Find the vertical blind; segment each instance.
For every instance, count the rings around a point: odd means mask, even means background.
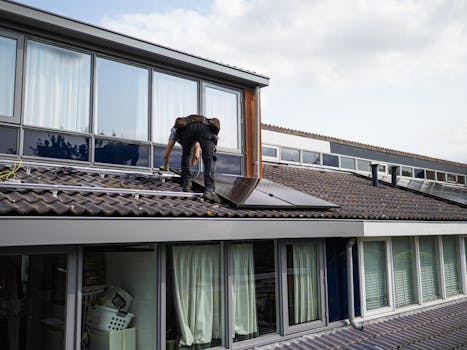
[[[91,59],[89,55],[28,40],[27,45],[24,114],[24,121],[27,125],[81,132],[89,132],[90,86]]]
[[[5,116],[13,116],[14,92],[16,57],[16,40],[4,37],[0,37],[0,92],[0,115]]]
[[[397,308],[416,303],[416,287],[415,256],[413,238],[409,237],[394,237],[392,240],[393,266],[394,276],[395,302]]]
[[[420,253],[420,261],[423,302],[434,300],[440,298],[440,286],[439,284],[440,276],[437,241],[437,237],[420,237],[419,241]]]
[[[457,237],[453,236],[446,236],[442,238],[443,246],[443,262],[445,282],[446,294],[447,297],[455,295],[460,293],[460,282],[459,275],[460,273],[458,257],[458,252],[456,243]]]
[[[379,308],[388,305],[387,274],[386,267],[386,262],[385,241],[375,241],[373,242],[364,242],[364,268],[365,282],[366,304],[367,311],[368,310]]]

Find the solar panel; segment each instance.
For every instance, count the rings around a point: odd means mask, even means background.
[[[464,186],[456,186],[434,182],[402,178],[398,178],[397,181],[398,186],[406,188],[423,193],[436,197],[454,202],[463,205],[467,205],[467,188]],[[391,177],[387,175],[382,176],[382,180],[386,182],[391,183]]]
[[[339,206],[332,203],[285,186],[265,179],[260,179],[248,177],[226,175],[216,174],[216,193],[225,200],[238,208],[265,208],[292,209],[296,208],[305,209],[322,209],[337,208]],[[194,182],[202,186],[204,183],[202,173],[195,178]]]

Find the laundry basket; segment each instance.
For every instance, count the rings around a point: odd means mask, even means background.
[[[122,330],[127,328],[134,317],[134,315],[130,313],[120,311],[116,309],[98,305],[95,305],[88,309],[87,321],[87,325],[92,328],[104,331]]]

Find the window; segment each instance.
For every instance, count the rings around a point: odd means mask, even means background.
[[[328,154],[324,154],[322,155],[323,159],[323,165],[328,166],[335,167],[339,167],[339,160],[338,156]]]
[[[360,171],[370,172],[371,167],[370,166],[370,161],[359,159],[357,161],[357,169]]]
[[[16,52],[17,40],[0,36],[0,87],[1,94],[0,95],[0,116],[13,117],[14,109],[15,77],[16,75]]]
[[[216,88],[209,86],[207,86],[205,90],[205,113],[208,118],[217,117],[220,121],[221,127],[219,135],[218,147],[231,149],[240,150],[239,135],[239,122],[240,112],[239,108],[240,98],[240,93],[231,90]]]
[[[242,175],[242,169],[243,157],[235,155],[223,154],[217,153],[216,155],[217,159],[216,164],[216,172],[225,174]]]
[[[355,159],[346,157],[342,157],[340,158],[341,164],[341,168],[350,169],[355,169],[356,167],[355,163]]]
[[[459,294],[461,293],[460,280],[460,273],[458,257],[458,251],[456,242],[458,238],[455,236],[444,236],[442,240],[443,244],[443,262],[444,270],[445,284],[446,296],[448,297]]]
[[[95,104],[96,132],[98,135],[102,135],[135,140],[148,140],[148,71],[145,69],[125,64],[102,58],[96,58],[96,100]]]
[[[413,169],[411,167],[401,166],[401,172],[402,176],[411,177],[413,176]]]
[[[445,182],[446,180],[446,173],[438,172],[437,173],[437,181],[441,181]]]
[[[457,178],[457,182],[460,184],[465,184],[465,176],[458,175]]]
[[[456,181],[456,176],[457,175],[448,173],[447,176],[447,182],[455,183]]]
[[[296,325],[321,319],[321,298],[320,275],[319,250],[319,245],[314,242],[299,242],[286,245],[287,263],[288,310],[289,325]]]
[[[441,298],[440,297],[439,272],[439,261],[437,237],[420,237],[419,241],[420,255],[420,262],[423,300],[425,302]]]
[[[234,342],[254,338],[277,331],[276,318],[276,275],[274,247],[273,241],[260,242],[232,243],[231,247],[232,271],[232,307],[234,334]]]
[[[83,254],[83,264],[82,289],[83,293],[82,306],[82,318],[87,328],[81,343],[91,345],[89,349],[110,349],[109,342],[119,349],[154,349],[155,341],[156,318],[154,313],[156,300],[155,263],[154,247],[150,245],[117,245],[117,246],[85,248]],[[83,345],[83,349],[88,347]]]
[[[413,238],[405,237],[393,237],[392,240],[393,268],[395,296],[395,302],[396,308],[403,307],[417,302],[416,287],[416,280],[417,282],[415,267],[415,251]]]
[[[222,345],[224,325],[223,258],[221,244],[213,243],[211,244],[199,244],[173,245],[169,247],[167,256],[166,323],[166,336],[167,348],[171,349],[186,348],[200,349],[218,346]]]
[[[262,149],[262,156],[266,157],[270,157],[277,158],[277,150],[276,148],[263,146]]]
[[[285,148],[281,148],[280,150],[281,154],[281,160],[283,161],[300,162],[300,154],[298,149]]]
[[[6,127],[0,126],[0,153],[7,154],[17,154],[17,147],[18,129],[16,128]]]
[[[426,179],[431,180],[435,180],[436,178],[435,174],[436,175],[435,171],[429,170],[427,170],[425,171],[426,175]]]
[[[394,167],[395,169],[396,175],[400,176],[401,172],[400,166],[394,165],[390,165],[389,168],[389,174],[393,175],[392,174]]]
[[[319,165],[320,163],[320,154],[316,152],[306,151],[302,151],[302,162],[308,164],[315,164]]]
[[[168,163],[169,168],[179,169],[181,168],[181,164],[182,148],[174,147],[170,155],[169,160],[169,165]],[[153,163],[155,168],[157,168],[163,164],[163,153],[165,149],[164,147],[154,146],[153,149]],[[193,171],[197,171],[202,161],[201,158],[196,165],[192,169]],[[217,167],[215,171],[218,171]]]
[[[383,307],[389,305],[387,287],[386,256],[385,245],[385,241],[369,241],[364,243],[364,263],[365,285],[366,305],[366,309],[370,310]]]
[[[24,123],[28,125],[48,128],[59,129],[84,133],[89,131],[90,83],[91,60],[90,55],[28,40],[27,44],[24,113]]]
[[[386,165],[383,165],[379,164],[378,167],[378,172],[386,173]]]
[[[149,167],[149,146],[132,143],[128,143],[99,139],[95,139],[95,162],[122,165],[145,167]]]
[[[89,146],[90,138],[76,135],[61,134],[53,132],[24,129],[23,154],[26,156],[30,156],[81,161],[89,161]]]
[[[425,171],[422,169],[420,169],[414,168],[414,177],[417,178],[424,179],[425,177]]]
[[[153,122],[152,126],[153,132],[152,137],[155,142],[163,144],[167,143],[170,129],[172,128],[177,117],[183,117],[192,114],[198,114],[198,82],[158,72],[153,72]],[[223,130],[224,125],[221,125]]]

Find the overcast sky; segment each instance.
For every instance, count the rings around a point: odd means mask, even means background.
[[[22,0],[20,2],[176,49],[257,72],[271,77],[270,86],[262,90],[262,120],[266,123],[434,157],[467,163],[467,2],[463,0],[367,0],[163,0],[86,0],[74,1],[52,0]]]

